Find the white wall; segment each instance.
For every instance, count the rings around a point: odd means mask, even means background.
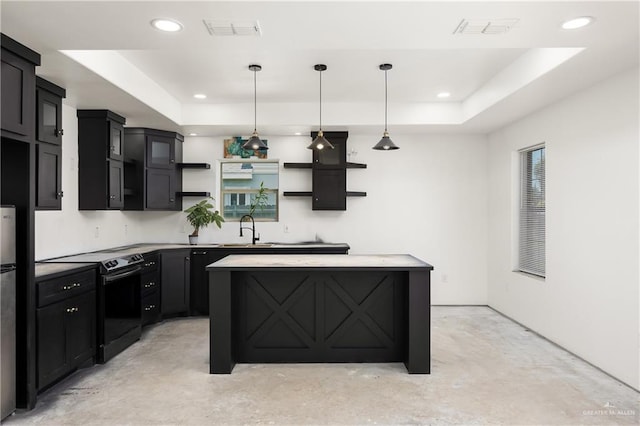
[[[351,247],[351,253],[410,253],[434,265],[432,299],[435,304],[487,304],[487,262],[487,141],[483,135],[392,135],[401,149],[393,152],[378,152],[370,149],[382,135],[364,135],[351,132],[347,147],[358,152],[350,161],[367,163],[368,169],[352,169],[348,171],[348,190],[367,191],[367,197],[349,197],[345,212],[313,212],[309,197],[280,197],[280,221],[276,223],[258,222],[257,229],[261,234],[261,241],[292,242],[321,239],[327,242],[347,242]],[[77,172],[77,122],[75,109],[65,105],[63,112],[65,134],[63,142],[63,211],[36,211],[36,260],[142,242],[187,242],[187,236],[191,231],[182,212],[78,211]],[[216,170],[223,151],[223,138],[187,137],[184,144],[184,162],[207,162],[213,165],[210,170],[187,170],[183,172],[184,191],[210,191],[213,195],[217,189]],[[311,160],[311,152],[305,148],[311,139],[307,136],[261,136],[269,141],[269,157],[285,162],[306,162]],[[238,222],[228,222],[220,229],[212,225],[200,232],[200,243],[240,242]],[[311,190],[311,170],[284,169],[281,165],[280,191]],[[184,209],[200,199],[185,198]],[[284,234],[285,223],[290,231]]]
[[[639,318],[639,193],[639,143],[638,68],[594,86],[490,135],[489,140],[489,237],[488,301],[491,306],[634,387],[640,389]],[[546,144],[547,215],[546,280],[541,280],[514,272],[517,198],[517,150],[542,142]]]

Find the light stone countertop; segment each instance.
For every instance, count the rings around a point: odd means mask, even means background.
[[[324,254],[311,254],[289,255],[266,254],[262,255],[230,255],[207,266],[207,270],[226,269],[280,268],[313,269],[319,268],[338,269],[395,269],[399,270],[419,268],[434,269],[431,265],[419,259],[407,254],[352,255]]]
[[[35,277],[38,278],[47,276],[64,272],[73,272],[74,270],[78,270],[96,268],[98,264],[96,263],[35,263]]]

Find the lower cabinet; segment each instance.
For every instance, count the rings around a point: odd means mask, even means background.
[[[190,293],[191,249],[164,250],[161,255],[161,271],[162,295],[161,312],[163,317],[188,314],[190,301]]]
[[[38,307],[36,313],[37,353],[37,387],[40,391],[79,367],[86,362],[95,359],[96,349],[96,307],[95,270],[87,273],[74,274],[53,280],[38,282]]]
[[[145,260],[142,266],[141,281],[141,307],[142,325],[143,327],[160,321],[161,317],[160,302],[161,298],[160,287],[159,262],[159,254],[153,254],[151,255],[145,255]]]
[[[209,295],[208,274],[206,270],[206,266],[228,255],[230,253],[213,250],[202,250],[198,249],[191,252],[191,272],[190,315],[209,315]]]

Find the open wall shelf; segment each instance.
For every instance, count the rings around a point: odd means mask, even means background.
[[[184,169],[210,169],[212,166],[208,163],[177,163],[177,167]]]

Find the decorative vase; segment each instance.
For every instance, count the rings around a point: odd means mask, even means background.
[[[189,235],[189,244],[192,245],[197,245],[198,243],[198,236],[196,235]]]

